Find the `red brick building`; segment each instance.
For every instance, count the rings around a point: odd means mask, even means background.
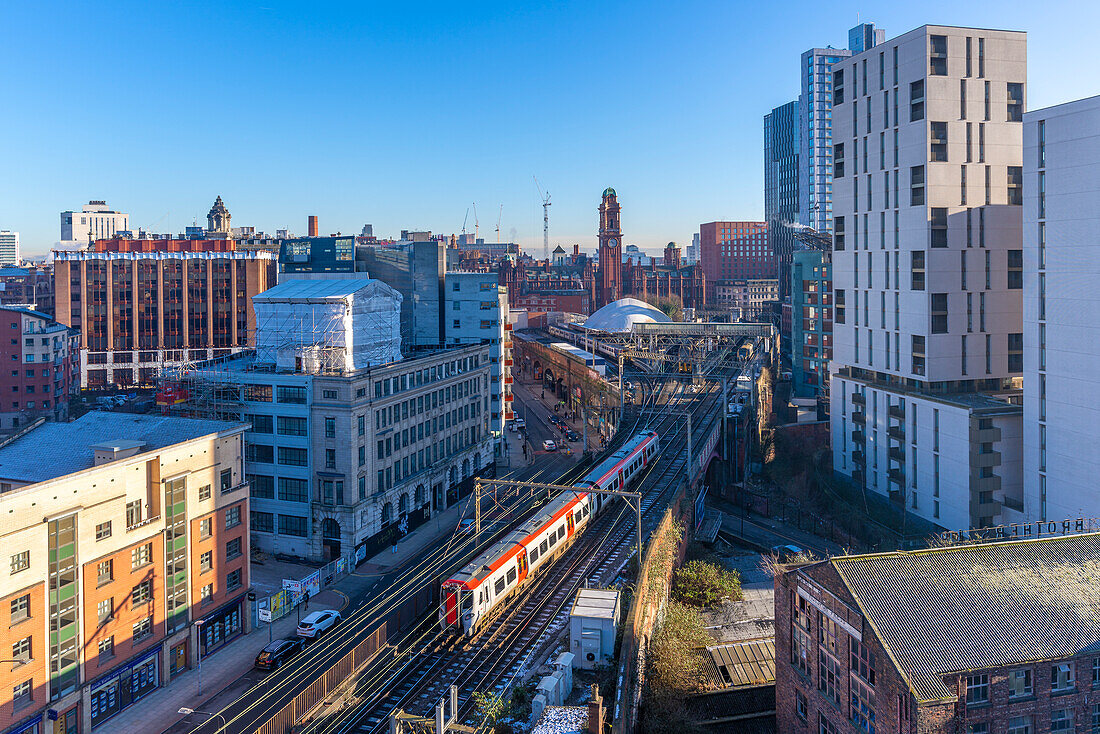
[[[571,290],[555,290],[535,291],[518,297],[517,302],[513,303],[509,301],[511,308],[522,308],[534,312],[562,312],[582,314],[588,314],[592,313],[590,293],[583,289],[573,289]]]
[[[746,221],[722,221],[700,224],[700,258],[707,281],[742,279],[773,279],[778,277],[776,260],[768,244],[766,222]]]
[[[5,335],[0,341],[0,360],[5,366],[0,369],[0,433],[16,430],[40,417],[58,421],[68,420],[70,396],[79,390],[79,336],[77,331],[55,321],[47,315],[24,308],[0,306],[0,327]]]
[[[1095,574],[1100,567],[1100,533],[834,558],[789,568],[775,577],[776,685],[777,731],[786,733],[1021,734],[1096,731],[1100,721],[1100,593]],[[1059,523],[1023,526],[1030,531]]]
[[[664,263],[660,265],[652,258],[648,265],[635,264],[630,257],[622,266],[622,295],[637,298],[641,300],[672,297],[680,299],[684,307],[693,308],[701,308],[707,300],[707,282],[702,266],[698,264],[686,264],[681,261],[680,250],[672,241],[665,248]]]

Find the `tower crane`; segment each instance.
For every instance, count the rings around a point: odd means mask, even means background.
[[[477,214],[476,209],[476,202],[472,203],[475,220],[475,243],[478,238],[478,230],[479,226]]]
[[[537,177],[533,176],[538,191],[541,199],[544,213],[544,259],[549,262],[548,233],[548,211],[551,204],[550,199],[550,194],[548,191],[544,194],[538,182]]]
[[[503,205],[501,203],[500,208],[498,215],[498,220],[496,228],[496,242],[500,243],[500,226],[502,217]]]
[[[464,236],[466,232],[466,226],[469,214],[469,206],[466,211],[466,216],[465,214],[464,220],[461,231]]]

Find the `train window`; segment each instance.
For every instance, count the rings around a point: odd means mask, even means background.
[[[529,558],[529,562],[532,567],[539,556],[539,552],[538,548],[535,548],[530,551]]]
[[[565,536],[566,532],[566,528],[564,526],[560,526],[562,527],[559,527],[557,533],[557,537],[562,540]]]
[[[473,596],[472,592],[461,591],[461,610],[471,610],[473,603]]]
[[[494,585],[495,593],[499,595],[504,591],[505,585],[505,581],[504,577],[501,577],[496,580]]]
[[[548,541],[544,539],[540,544],[540,551],[543,555],[547,552],[548,548]]]
[[[549,546],[552,548],[557,542],[557,537],[556,532],[552,531],[551,532],[548,539]]]
[[[589,514],[589,508],[586,504],[582,509],[584,515],[586,518]]]
[[[478,597],[478,605],[480,606],[484,601],[484,592],[479,590]]]
[[[507,575],[507,582],[510,584],[516,580],[517,576],[517,572],[514,566],[508,570]]]
[[[582,517],[582,513],[581,509],[579,509],[575,512],[574,519],[577,524],[581,521]]]

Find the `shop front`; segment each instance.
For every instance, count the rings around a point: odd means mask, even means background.
[[[94,729],[134,703],[143,698],[159,686],[158,666],[161,649],[159,644],[141,656],[120,666],[113,671],[100,678],[91,686],[90,709],[92,728]]]
[[[203,656],[210,654],[237,637],[243,632],[243,612],[244,596],[224,605],[217,610],[203,618],[199,634],[200,651]]]

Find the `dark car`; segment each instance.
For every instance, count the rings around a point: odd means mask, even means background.
[[[288,638],[275,640],[264,647],[258,655],[254,663],[256,668],[273,670],[281,667],[283,663],[297,655],[303,649],[305,642],[303,638]]]
[[[572,442],[576,442],[580,440],[581,436],[575,431],[570,429],[565,431],[565,434],[568,440]]]

